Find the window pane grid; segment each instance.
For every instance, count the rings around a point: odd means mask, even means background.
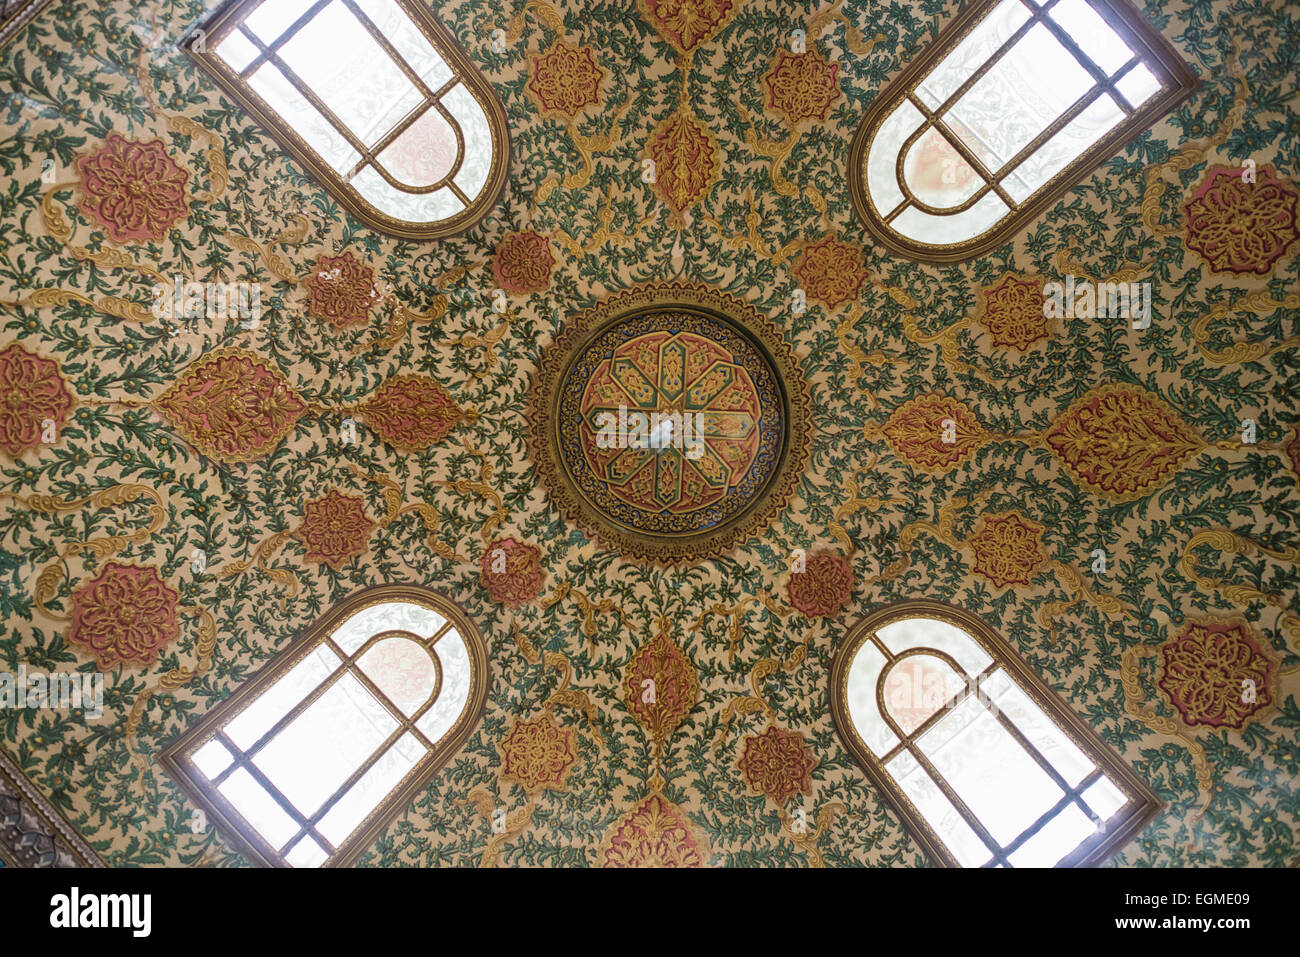
[[[910,733],[903,732],[885,702],[885,685],[893,663],[904,658],[919,655],[931,655],[945,662],[962,674],[961,666],[946,653],[929,647],[916,647],[894,656],[873,631],[868,637],[886,655],[887,662],[877,678],[877,701],[881,716],[900,739],[900,743],[880,759],[884,766],[905,750],[925,771],[967,824],[985,844],[994,856],[987,866],[1002,864],[1011,867],[1009,856],[1070,804],[1074,804],[1100,828],[1101,822],[1081,798],[1081,793],[1102,776],[1101,770],[1096,768],[1074,787],[1070,786],[1056,768],[1006,715],[983,692],[981,685],[1000,670],[996,661],[975,676],[966,675],[966,686],[948,698],[940,708]],[[972,696],[976,697],[986,710],[1034,760],[1064,794],[1055,805],[1028,826],[1012,841],[1004,846],[997,841],[966,803],[959,793],[916,744],[932,727]]]
[[[956,262],[1004,243],[1016,227],[1041,210],[1107,154],[1190,93],[1197,79],[1170,44],[1121,0],[973,0],[940,34],[938,39],[866,113],[850,150],[850,185],[856,211],[887,248],[921,261]]]
[[[1010,867],[1091,864],[1132,836],[1160,802],[1084,724],[1071,715],[1006,643],[978,617],[935,601],[915,600],[875,613],[848,637],[832,667],[831,702],[835,719],[850,748],[877,787],[882,789],[929,853],[947,865]],[[937,626],[960,635],[983,654],[961,667],[953,657],[965,659],[959,645],[936,642]],[[876,722],[895,736],[896,745],[872,752]],[[891,705],[886,704],[886,684],[897,674],[910,675],[911,685],[895,686]],[[855,714],[870,718],[862,703],[865,693],[878,713],[870,727],[859,727]],[[903,660],[919,654],[935,664],[917,667]],[[864,673],[856,663],[864,653],[874,662]],[[939,661],[956,673],[941,683]],[[899,722],[916,726],[905,734]]]
[[[1141,56],[1133,55],[1111,75],[1107,75],[1080,47],[1067,30],[1048,15],[1059,0],[1051,0],[1038,9],[1030,7],[1030,17],[1018,28],[938,106],[930,108],[913,88],[906,97],[925,117],[925,122],[904,141],[896,162],[896,179],[907,200],[884,216],[885,224],[891,223],[911,205],[933,215],[954,215],[971,207],[992,189],[1013,213],[1022,205],[1002,185],[1003,179],[1014,174],[1021,164],[1101,97],[1109,94],[1127,119],[1135,109],[1115,87],[1128,73],[1143,62]],[[1037,24],[1043,25],[1071,54],[1093,79],[1092,87],[1000,166],[995,174],[951,127],[943,116],[982,78],[998,64],[1006,54]],[[959,205],[940,209],[916,197],[904,174],[904,164],[910,147],[930,129],[937,129],[950,147],[956,151],[983,181],[983,185]]]
[[[269,45],[241,24],[239,30],[258,50],[258,56],[238,75],[245,80],[261,66],[268,63],[278,68],[295,88],[359,154],[359,158],[342,178],[345,183],[350,182],[369,165],[392,187],[404,193],[417,195],[431,193],[447,187],[467,208],[473,202],[453,180],[464,164],[465,150],[464,134],[459,123],[441,103],[442,97],[462,82],[456,73],[436,90],[432,90],[364,11],[352,0],[338,0],[364,27],[420,94],[421,100],[387,131],[368,145],[350,129],[316,92],[279,54],[279,50],[333,0],[321,0]],[[375,158],[430,109],[436,109],[453,131],[456,141],[456,156],[448,172],[438,182],[416,187],[398,180]]]

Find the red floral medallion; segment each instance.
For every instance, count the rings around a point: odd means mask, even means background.
[[[307,408],[283,374],[254,354],[235,349],[224,349],[209,353],[188,366],[177,379],[153,404],[189,443],[203,454],[216,460],[229,462],[250,461],[265,455],[292,430]]]
[[[831,106],[841,96],[837,81],[838,64],[830,64],[813,48],[801,54],[795,54],[782,49],[778,54],[776,62],[764,79],[767,97],[766,105],[770,110],[783,115],[792,128],[807,119],[826,120]]]
[[[75,591],[72,596],[73,611],[69,642],[86,647],[97,660],[102,670],[120,663],[152,664],[161,649],[179,636],[178,593],[164,582],[154,567],[108,562],[96,577]]]
[[[1040,543],[1043,526],[1027,520],[1013,512],[1002,515],[984,516],[979,530],[967,541],[975,556],[973,570],[999,587],[1014,584],[1028,585],[1032,576],[1048,562]]]
[[[75,161],[81,180],[82,197],[79,207],[86,216],[105,229],[110,239],[116,242],[162,239],[168,229],[186,217],[188,210],[187,184],[189,173],[178,166],[167,154],[162,141],[134,142],[112,132],[100,149]]]
[[[606,867],[703,867],[708,856],[707,844],[695,834],[689,819],[682,810],[656,791],[630,811],[613,826],[602,846],[601,864]]]
[[[532,76],[526,87],[543,111],[558,113],[573,119],[585,107],[599,103],[600,86],[606,71],[597,63],[593,50],[588,47],[573,47],[560,38],[543,55],[530,55]]]
[[[57,439],[73,403],[73,397],[61,375],[57,361],[44,358],[14,342],[0,352],[0,448],[15,457],[42,444],[50,430]]]
[[[1044,307],[1043,281],[1036,277],[1019,278],[1008,274],[1001,282],[981,290],[982,309],[978,320],[989,332],[994,346],[1023,351],[1035,342],[1050,337]]]
[[[1161,669],[1158,683],[1188,726],[1201,725],[1241,729],[1253,715],[1272,703],[1272,685],[1277,665],[1243,623],[1209,619],[1190,622],[1182,633],[1166,642],[1161,648]]]
[[[856,247],[840,241],[831,234],[821,240],[805,247],[794,271],[809,298],[820,301],[831,309],[856,298],[867,275],[860,252]]]
[[[1113,385],[1097,388],[1075,401],[1044,435],[1045,442],[1072,477],[1094,491],[1121,501],[1142,497],[1166,481],[1186,460],[1204,447],[1202,441],[1176,413],[1156,397],[1137,386]]]
[[[853,571],[848,559],[838,553],[822,550],[806,556],[802,572],[794,569],[790,574],[787,587],[788,597],[791,605],[810,618],[835,616],[851,598],[855,582]]]
[[[349,559],[367,552],[369,536],[376,526],[366,512],[364,499],[359,496],[349,496],[332,489],[323,497],[306,505],[302,520],[294,535],[306,546],[306,560],[327,564],[337,570]]]
[[[669,116],[652,134],[647,146],[648,154],[655,164],[654,188],[663,201],[680,216],[701,200],[716,182],[719,167],[717,143],[712,135],[689,111],[679,110]]]
[[[816,765],[815,759],[809,754],[802,735],[772,725],[762,735],[752,735],[745,738],[743,754],[738,766],[753,792],[767,794],[782,806],[795,795],[806,793],[811,787],[811,771]]]
[[[698,700],[699,685],[695,666],[681,649],[667,636],[667,619],[660,619],[656,636],[640,648],[626,667],[624,678],[625,701],[629,710],[648,731],[658,747],[685,719]]]
[[[549,714],[544,714],[533,720],[517,720],[499,747],[502,765],[501,778],[506,781],[517,781],[531,794],[546,788],[559,791],[565,788],[565,777],[577,760],[572,729],[558,727]]]
[[[384,382],[368,400],[359,407],[367,423],[387,444],[400,451],[420,451],[440,442],[465,415],[441,385],[427,376],[405,374],[393,377]]]
[[[527,230],[506,236],[501,240],[491,264],[498,285],[509,293],[522,294],[542,291],[549,287],[555,262],[548,237],[531,230]]]
[[[339,256],[319,256],[310,274],[303,281],[310,294],[309,313],[340,328],[365,323],[368,319],[372,308],[381,296],[375,286],[374,270],[354,256],[349,250]]]
[[[672,44],[683,53],[690,53],[702,43],[711,38],[734,13],[735,3],[731,0],[637,0],[648,21]]]
[[[1291,184],[1278,180],[1271,165],[1258,168],[1254,182],[1246,182],[1241,168],[1217,166],[1207,171],[1201,186],[1185,205],[1186,245],[1200,254],[1213,272],[1266,276],[1300,237],[1298,218],[1300,195]]]
[[[493,600],[508,608],[516,608],[535,599],[541,590],[546,574],[540,563],[540,550],[533,546],[520,542],[513,538],[495,540],[486,550],[481,560],[480,571],[481,582]]]
[[[929,393],[912,399],[895,409],[881,430],[898,456],[915,467],[930,471],[944,471],[955,466],[973,454],[986,438],[986,433],[974,415],[961,403],[951,397]]]

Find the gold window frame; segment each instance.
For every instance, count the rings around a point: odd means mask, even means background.
[[[850,630],[833,657],[829,685],[832,716],[839,735],[878,792],[884,795],[911,835],[935,864],[947,867],[961,866],[929,821],[898,786],[884,765],[905,749],[935,781],[954,808],[994,854],[985,867],[1010,866],[1006,859],[1072,802],[1082,804],[1081,794],[1104,774],[1126,798],[1126,803],[1108,818],[1103,829],[1087,839],[1057,863],[1058,867],[1096,866],[1117,851],[1144,829],[1163,805],[1148,786],[1094,730],[1083,722],[990,625],[970,611],[931,599],[915,599],[890,604],[868,615]],[[1005,714],[992,707],[991,712],[1066,795],[1006,848],[1000,846],[952,787],[915,746],[916,740],[966,698],[977,695],[988,708],[979,681],[999,667],[1094,764],[1094,770],[1072,787]],[[915,618],[933,619],[962,629],[993,659],[983,672],[909,733],[905,733],[888,712],[883,700],[883,683],[894,661],[917,654],[931,654],[963,673],[963,669],[941,650],[920,647],[895,655],[876,635],[877,630],[895,622]],[[848,674],[860,647],[871,641],[887,660],[877,679],[877,703],[882,717],[899,740],[898,745],[878,759],[863,739],[848,711]]]
[[[304,837],[312,837],[330,854],[323,867],[349,867],[410,804],[461,746],[480,719],[486,702],[489,675],[486,645],[479,630],[454,601],[421,586],[401,584],[366,587],[337,603],[256,674],[206,714],[160,754],[161,764],[217,828],[253,863],[269,867],[291,867],[283,855],[249,824],[238,810],[218,789],[219,783],[240,768],[247,769],[300,828],[281,848],[291,848]],[[398,722],[398,728],[311,816],[302,813],[253,765],[252,757],[345,674],[352,674]],[[236,759],[214,779],[209,779],[193,762],[193,755],[207,743],[222,736],[226,727],[292,668],[323,644],[329,647],[341,662],[251,746],[243,750],[228,739],[221,741]],[[313,828],[376,761],[408,731],[426,741],[427,753],[337,847]],[[409,717],[356,664],[375,643],[391,636],[412,639],[430,652],[437,665],[437,681],[433,694],[422,707]],[[457,721],[437,741],[430,741],[414,724],[438,699],[442,691],[443,668],[433,649],[450,628],[458,632],[466,648],[473,672],[467,702]],[[372,605],[405,601],[433,610],[446,621],[428,640],[406,631],[383,630],[367,636],[351,655],[330,638],[339,625]]]
[[[973,0],[944,27],[926,49],[886,86],[863,116],[849,148],[848,171],[851,200],[857,214],[875,240],[890,251],[918,262],[945,264],[965,261],[1002,245],[1133,138],[1173,110],[1197,88],[1198,80],[1171,43],[1125,0],[1085,0],[1135,53],[1112,77],[1094,63],[1067,31],[1046,15],[1060,0],[1020,0],[1030,17],[937,107],[931,109],[915,91],[928,74],[1000,4],[1001,0]],[[1093,88],[992,173],[941,117],[998,62],[1000,57],[1037,23],[1043,23],[1094,79]],[[1125,118],[1021,201],[1016,201],[1001,184],[1045,142],[1104,94],[1111,94]],[[956,207],[936,208],[916,198],[904,179],[903,166],[911,146],[931,129],[936,129],[985,183]],[[980,234],[954,243],[926,244],[895,231],[889,223],[911,206],[931,215],[954,215],[970,207],[992,191],[1010,210]],[[876,206],[867,185],[866,165],[870,149],[881,126],[905,100],[922,114],[922,124],[903,141],[896,158],[895,176],[905,199],[899,206],[883,212]],[[1135,109],[1114,87],[1122,78],[1140,63],[1161,82],[1161,90]]]
[[[368,148],[278,55],[279,49],[334,0],[318,0],[271,44],[264,43],[242,23],[267,0],[228,0],[181,40],[181,47],[220,88],[240,105],[330,194],[367,226],[389,235],[412,240],[431,240],[460,234],[482,220],[500,199],[510,166],[510,138],[505,109],[492,88],[451,33],[419,0],[393,0],[410,18],[452,72],[452,78],[436,90],[430,90],[383,33],[352,0],[339,0],[360,22],[421,94],[420,103]],[[278,112],[251,87],[245,78],[267,61],[275,64],[293,87],[329,122],[360,156],[346,176],[335,171]],[[401,182],[375,158],[428,110],[437,109],[457,137],[457,156],[450,172],[435,184],[415,187]],[[491,134],[492,153],[487,178],[477,197],[467,198],[454,181],[465,159],[465,137],[460,125],[440,103],[442,97],[461,82],[482,109]],[[465,207],[449,217],[426,223],[411,222],[378,210],[349,181],[368,167],[374,169],[388,185],[409,196],[430,193],[446,186]],[[256,47],[259,54],[243,69],[236,73],[214,50],[235,30]]]

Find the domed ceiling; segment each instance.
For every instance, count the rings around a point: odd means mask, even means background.
[[[1004,245],[963,265],[917,265],[880,249],[853,214],[847,171],[850,141],[871,102],[956,12],[958,4],[720,0],[559,3],[450,0],[438,12],[507,108],[513,160],[499,205],[463,236],[424,243],[391,238],[356,221],[179,50],[176,42],[216,4],[112,0],[46,6],[0,50],[0,253],[0,477],[2,667],[105,672],[104,715],[15,709],[0,715],[1,799],[44,803],[78,856],[117,865],[239,865],[243,858],[212,829],[191,829],[193,806],[156,760],[162,750],[344,596],[376,582],[423,582],[456,600],[487,638],[491,676],[486,711],[465,744],[359,862],[368,865],[915,865],[927,860],[836,736],[827,696],[830,658],[851,624],[885,603],[924,596],[959,605],[988,621],[1165,802],[1152,824],[1114,858],[1121,865],[1280,865],[1297,860],[1300,468],[1297,264],[1297,16],[1283,5],[1147,3],[1143,13],[1201,78],[1192,98],[1118,151]],[[1044,310],[1045,286],[1068,278],[1152,284],[1150,328]],[[153,289],[182,280],[261,284],[261,321],[155,319]],[[645,448],[601,446],[599,417],[621,408],[680,417]],[[1259,683],[1251,701],[1236,692],[1242,674]],[[661,691],[651,702],[637,692],[648,675]]]

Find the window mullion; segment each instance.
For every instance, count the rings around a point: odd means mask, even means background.
[[[267,46],[245,26],[242,19],[239,25],[240,32],[257,46],[260,52],[254,59],[240,74],[242,78],[275,56],[280,48],[291,39],[309,22],[331,2],[331,0],[319,0],[287,28],[273,41]]]
[[[916,745],[908,744],[907,748],[912,757],[930,777],[956,810],[991,852],[997,861],[1006,862],[1005,852],[984,826],[958,793]],[[947,847],[947,843],[940,837],[939,842]],[[933,833],[934,826],[927,823]]]

